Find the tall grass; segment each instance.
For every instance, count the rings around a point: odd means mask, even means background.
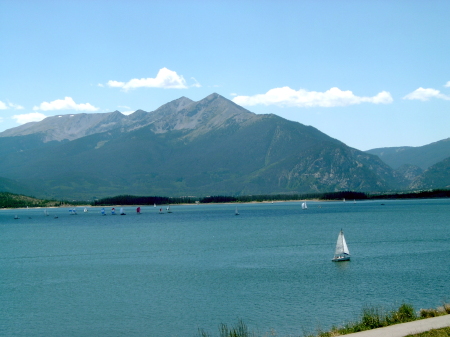
[[[440,316],[448,314],[450,314],[450,303],[443,303],[443,305],[442,306],[437,308],[438,309],[431,308],[433,309],[421,309],[419,313],[420,317],[423,318],[427,318]]]
[[[234,327],[229,327],[225,324],[223,324],[223,323],[219,325],[219,336],[222,337],[256,337],[258,336],[254,333],[249,331],[249,330],[245,323],[241,320],[240,319]],[[211,335],[202,329],[199,329],[199,333],[198,336],[201,337],[211,337]]]
[[[360,318],[356,321],[348,323],[341,327],[334,326],[328,331],[323,331],[319,330],[314,334],[304,334],[304,337],[332,337],[369,330],[396,324],[409,322],[419,319],[443,315],[450,314],[450,303],[445,303],[440,307],[436,309],[421,309],[418,315],[411,304],[403,303],[396,309],[388,310],[381,307],[363,307]],[[256,337],[277,336],[272,332],[267,334],[261,335],[251,332],[243,321],[239,320],[235,326],[229,327],[225,324],[219,324],[219,337]],[[210,337],[214,336],[199,328],[198,337]]]

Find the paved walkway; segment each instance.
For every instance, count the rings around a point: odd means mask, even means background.
[[[450,314],[447,315],[414,321],[412,322],[404,323],[376,329],[345,335],[343,336],[360,337],[403,337],[411,334],[415,334],[427,331],[434,329],[444,328],[450,326]]]

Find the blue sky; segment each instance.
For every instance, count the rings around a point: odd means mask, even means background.
[[[450,1],[359,1],[320,0],[314,1],[121,1],[108,0],[48,1],[0,0],[0,132],[26,122],[54,115],[64,114],[119,111],[126,113],[140,109],[151,111],[172,100],[185,96],[196,101],[216,92],[255,113],[270,113],[314,127],[352,147],[362,150],[392,146],[419,146],[450,137]]]

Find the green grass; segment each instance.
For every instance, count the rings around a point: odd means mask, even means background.
[[[340,327],[333,326],[329,331],[318,330],[315,334],[304,334],[303,337],[333,337],[368,330],[384,327],[396,324],[414,321],[420,319],[438,316],[445,315],[450,313],[450,304],[445,303],[440,307],[436,309],[421,309],[418,315],[411,304],[403,303],[396,309],[388,310],[381,307],[367,307],[363,308],[360,318],[356,321],[348,323]],[[261,337],[278,336],[274,331],[263,334],[258,334],[249,330],[245,323],[240,319],[235,326],[229,326],[225,324],[219,324],[219,337]],[[450,327],[445,329],[432,330],[427,334],[410,335],[416,337],[433,337],[450,336]],[[212,337],[214,336],[202,329],[199,329],[197,337]]]
[[[437,329],[433,329],[429,331],[417,334],[409,335],[405,337],[446,337],[450,336],[450,327],[445,327],[447,328]]]
[[[342,327],[334,327],[329,331],[324,332],[322,331],[318,331],[317,335],[309,335],[308,337],[318,336],[319,337],[329,337],[347,334],[384,327],[391,325],[413,321],[417,319],[418,317],[412,305],[404,303],[396,310],[387,310],[381,307],[367,307],[363,308],[360,319],[356,321],[347,323]]]

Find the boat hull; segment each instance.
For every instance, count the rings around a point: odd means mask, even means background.
[[[350,257],[348,256],[344,256],[346,257],[337,257],[332,259],[333,262],[350,261]]]

